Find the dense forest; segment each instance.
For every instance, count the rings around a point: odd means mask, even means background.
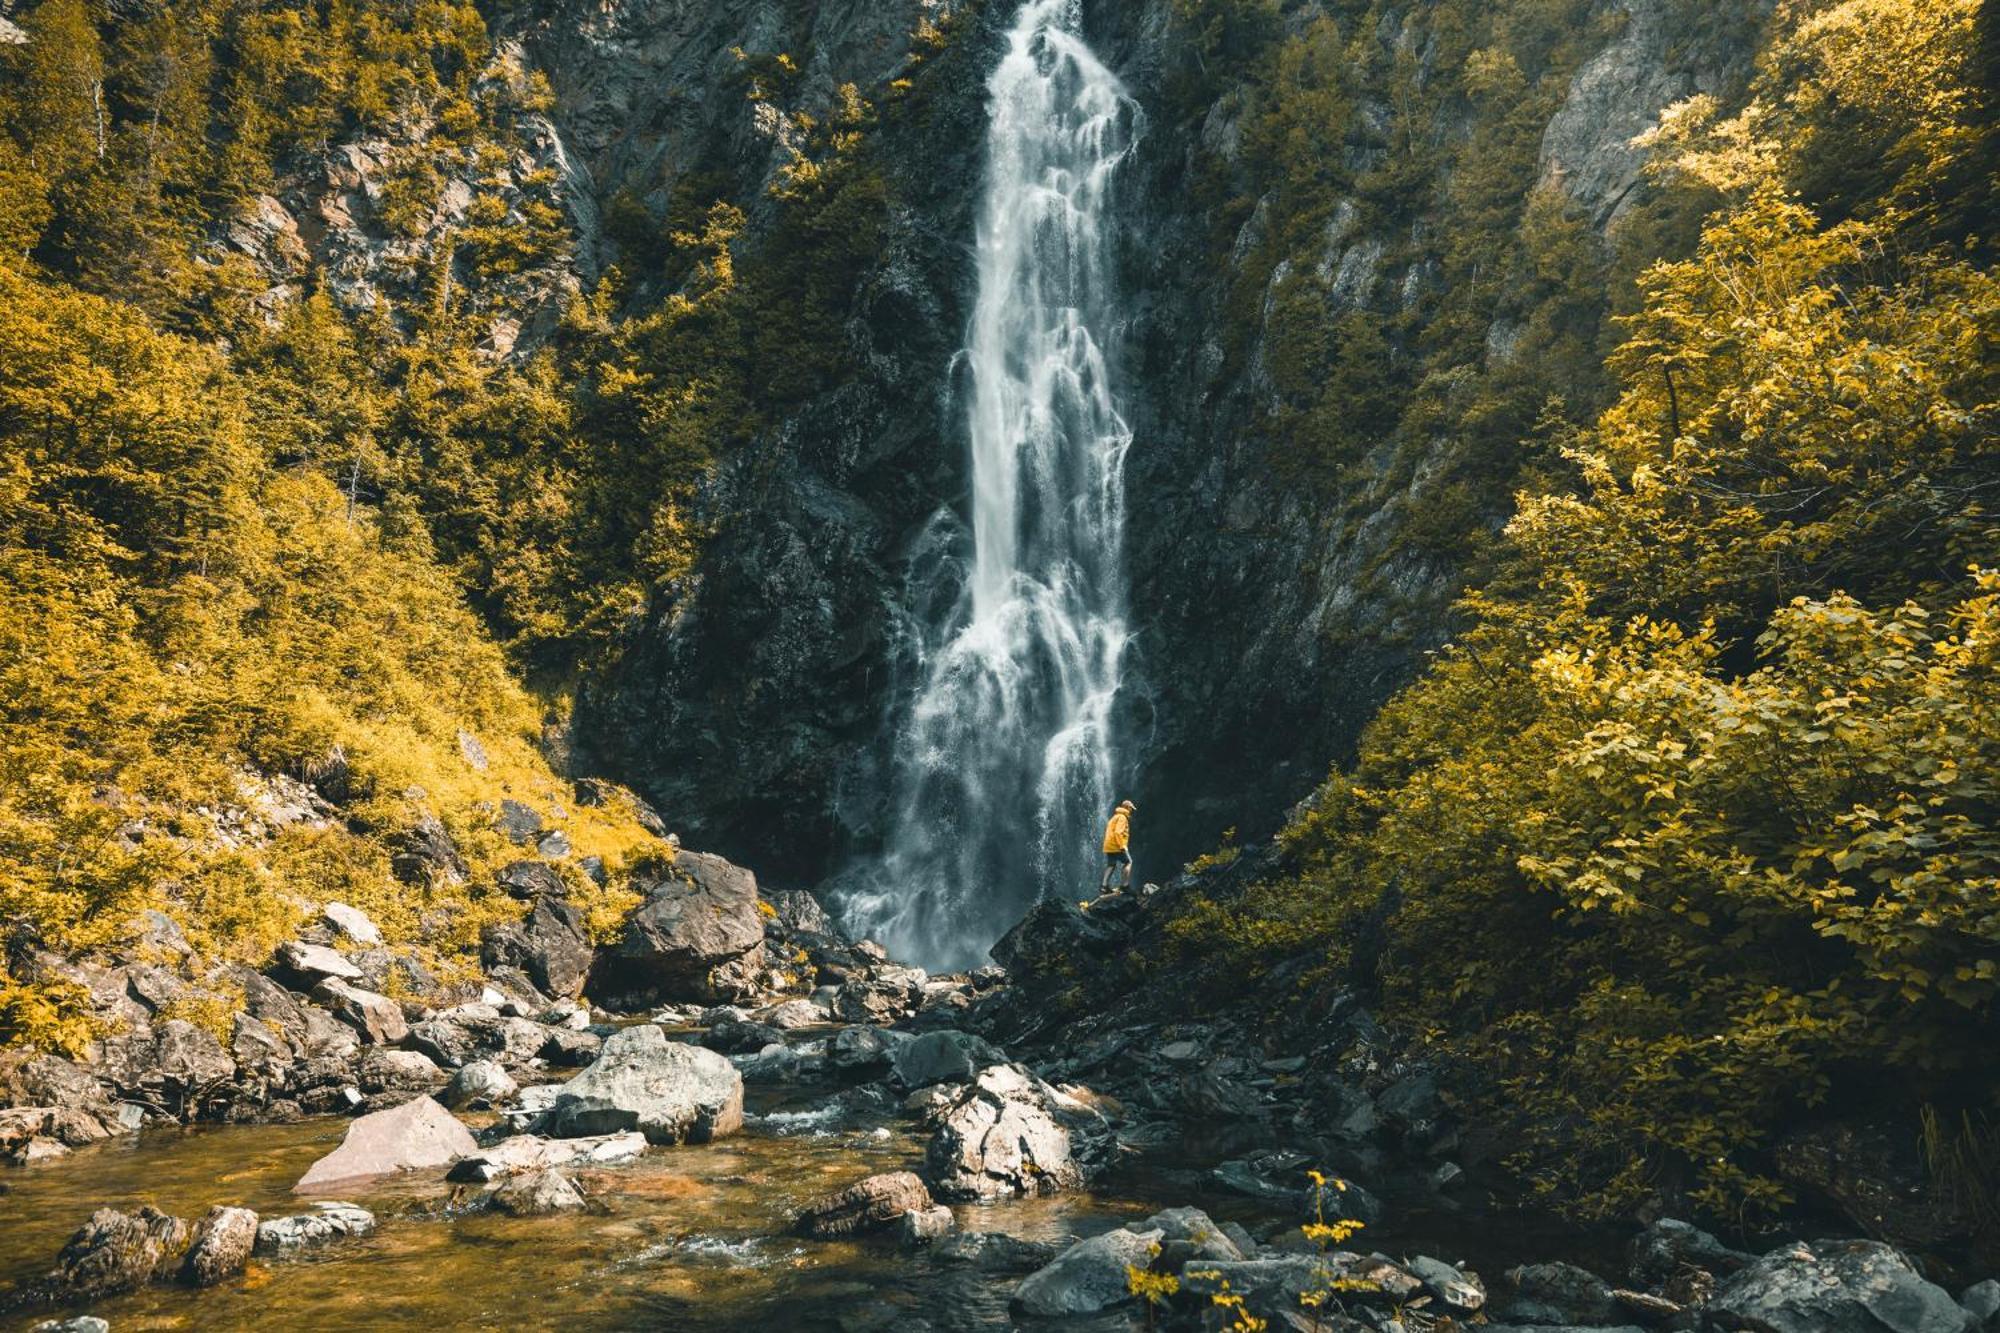
[[[1122,959],[1117,976],[1198,1009],[1255,998],[1273,1017],[1353,992],[1498,1140],[1509,1180],[1570,1217],[1631,1217],[1668,1205],[1731,1228],[1765,1228],[1799,1202],[1773,1163],[1785,1131],[1818,1116],[1888,1122],[1919,1144],[1932,1182],[1989,1231],[2000,1204],[2000,579],[2000,282],[1993,273],[2000,16],[1977,0],[1821,0],[1621,7],[1576,0],[1179,0],[1149,8],[1146,133],[1211,258],[1198,325],[1212,414],[1222,486],[1279,495],[1316,539],[1351,531],[1340,578],[1395,643],[1365,683],[1309,673],[1285,686],[1340,693],[1351,735],[1302,724],[1288,763],[1329,777],[1174,831],[1204,841],[1226,822],[1283,829],[1257,856],[1231,838],[1186,869],[1154,955]],[[86,1060],[110,1023],[77,964],[129,948],[145,913],[165,914],[202,968],[263,963],[330,899],[362,909],[426,976],[476,977],[483,937],[522,910],[494,876],[525,854],[511,812],[525,806],[595,944],[616,942],[673,825],[737,832],[768,819],[788,874],[843,845],[812,816],[713,818],[695,803],[723,772],[649,769],[634,753],[729,755],[731,732],[688,720],[640,735],[634,678],[695,607],[714,629],[733,514],[780,483],[798,427],[888,361],[900,264],[950,184],[898,154],[963,133],[1001,6],[923,5],[879,87],[834,79],[810,59],[800,4],[692,100],[774,126],[754,155],[708,147],[659,189],[590,185],[561,145],[560,72],[538,67],[522,34],[571,21],[553,0],[32,0],[0,13],[0,1045]],[[1642,8],[1703,77],[1639,133],[1643,180],[1583,203],[1538,163],[1580,68]],[[213,978],[160,1012],[228,1038],[244,992]],[[1237,621],[1141,568],[1140,614]],[[787,738],[778,784],[837,788],[826,758]],[[859,633],[825,650],[875,683],[892,650]],[[1247,560],[1257,583],[1316,578],[1277,540]],[[745,665],[743,718],[783,698]],[[1410,274],[1397,295],[1361,296],[1361,269]],[[933,481],[886,463],[898,496]],[[1120,262],[1151,273],[1138,226]],[[1149,342],[1156,382],[1187,378]]]

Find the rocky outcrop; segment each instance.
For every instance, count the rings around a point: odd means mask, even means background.
[[[314,1163],[293,1187],[295,1193],[324,1193],[329,1186],[403,1171],[447,1166],[478,1151],[478,1145],[464,1125],[445,1108],[427,1097],[418,1097],[400,1106],[364,1115],[352,1123],[340,1147]]]
[[[707,1000],[735,997],[736,987],[718,982],[718,973],[761,947],[765,931],[754,874],[715,855],[682,851],[666,866],[634,878],[645,899],[627,920],[618,942],[599,953],[590,984],[593,994],[626,1000]]]
[[[630,1027],[607,1039],[597,1060],[564,1085],[537,1130],[558,1137],[583,1137],[637,1130],[654,1144],[702,1143],[737,1132],[743,1121],[743,1078],[724,1057],[699,1047],[669,1041],[657,1026]]]
[[[796,1234],[819,1239],[835,1239],[888,1228],[909,1213],[926,1211],[933,1207],[931,1196],[922,1179],[911,1171],[877,1174],[823,1197],[804,1208],[792,1226]]]

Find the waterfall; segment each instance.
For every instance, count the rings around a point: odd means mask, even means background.
[[[845,920],[901,956],[936,968],[978,965],[989,947],[1041,894],[1082,896],[1096,886],[1101,858],[1097,840],[1117,793],[1111,717],[1127,642],[1122,555],[1125,512],[1122,473],[1131,435],[1118,410],[1105,347],[1118,317],[1106,246],[1111,185],[1137,131],[1137,111],[1120,83],[1079,38],[1077,0],[1025,0],[1009,33],[1007,51],[990,79],[986,171],[976,236],[977,297],[958,371],[963,383],[972,488],[969,521],[953,510],[937,516],[913,560],[907,605],[920,624],[920,658],[895,735],[893,824],[882,860],[844,895]]]

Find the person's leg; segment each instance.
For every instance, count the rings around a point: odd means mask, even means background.
[[[1121,853],[1121,888],[1129,889],[1131,883],[1133,863],[1129,850]]]
[[[1117,865],[1117,860],[1114,855],[1106,854],[1104,869],[1100,881],[1100,894],[1107,890]]]

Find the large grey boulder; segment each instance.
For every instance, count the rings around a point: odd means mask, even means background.
[[[381,994],[355,987],[340,979],[329,977],[319,982],[313,989],[313,997],[342,1022],[348,1025],[363,1041],[372,1044],[395,1045],[409,1036],[409,1027],[399,1005]]]
[[[925,1171],[936,1193],[944,1199],[969,1200],[1052,1193],[1083,1187],[1086,1174],[1070,1130],[1094,1115],[1079,1105],[1062,1106],[1052,1091],[1018,1066],[1001,1065],[985,1069],[936,1115],[937,1128],[927,1149]]]
[[[315,1162],[292,1188],[299,1193],[321,1192],[333,1184],[410,1170],[446,1166],[479,1150],[469,1130],[438,1102],[422,1095],[402,1105],[360,1117],[351,1124],[339,1148]]]
[[[893,1078],[905,1089],[913,1090],[940,1083],[969,1082],[981,1068],[1004,1063],[1006,1056],[982,1038],[966,1032],[944,1029],[921,1034],[895,1050],[893,1057]]]
[[[888,1069],[892,1063],[895,1051],[912,1039],[907,1034],[862,1025],[844,1028],[833,1036],[827,1045],[826,1062],[831,1071],[848,1076],[866,1076]]]
[[[371,1212],[353,1204],[342,1202],[320,1202],[312,1213],[265,1220],[258,1225],[254,1253],[258,1255],[284,1254],[338,1238],[365,1234],[375,1228],[376,1220]]]
[[[483,1060],[469,1062],[455,1072],[442,1090],[439,1099],[445,1106],[455,1109],[499,1106],[519,1093],[519,1085],[498,1063]]]
[[[242,1272],[255,1246],[259,1225],[258,1215],[250,1209],[217,1205],[195,1225],[192,1239],[177,1276],[183,1284],[201,1287],[211,1286]]]
[[[540,1216],[585,1209],[589,1202],[572,1180],[551,1168],[507,1178],[485,1196],[485,1205],[488,1209],[517,1217]]]
[[[1146,1269],[1152,1260],[1152,1247],[1162,1239],[1160,1231],[1132,1231],[1120,1229],[1076,1242],[1051,1263],[1024,1279],[1011,1300],[1014,1308],[1027,1315],[1050,1318],[1093,1314],[1133,1299],[1128,1282],[1128,1268]]]
[[[593,994],[672,1000],[718,999],[717,971],[761,947],[765,928],[754,874],[715,855],[683,851],[655,879],[637,884],[645,894],[644,902],[630,915],[618,943],[599,953],[591,984]],[[720,989],[737,990],[733,983]]]
[[[649,1024],[625,1029],[607,1038],[597,1060],[564,1085],[537,1129],[558,1137],[594,1136],[636,1129],[654,1144],[701,1143],[739,1131],[743,1118],[743,1078],[725,1057],[699,1047],[669,1041],[660,1028]]]
[[[800,1213],[793,1225],[799,1235],[822,1239],[834,1239],[887,1228],[908,1213],[927,1211],[933,1206],[931,1196],[922,1179],[914,1173],[906,1171],[872,1175],[848,1187],[818,1199]]]
[[[1924,1279],[1897,1250],[1876,1241],[1849,1240],[1791,1244],[1768,1253],[1723,1283],[1708,1306],[1707,1317],[1715,1328],[1750,1333],[1975,1333],[1979,1321],[1941,1288]]]

